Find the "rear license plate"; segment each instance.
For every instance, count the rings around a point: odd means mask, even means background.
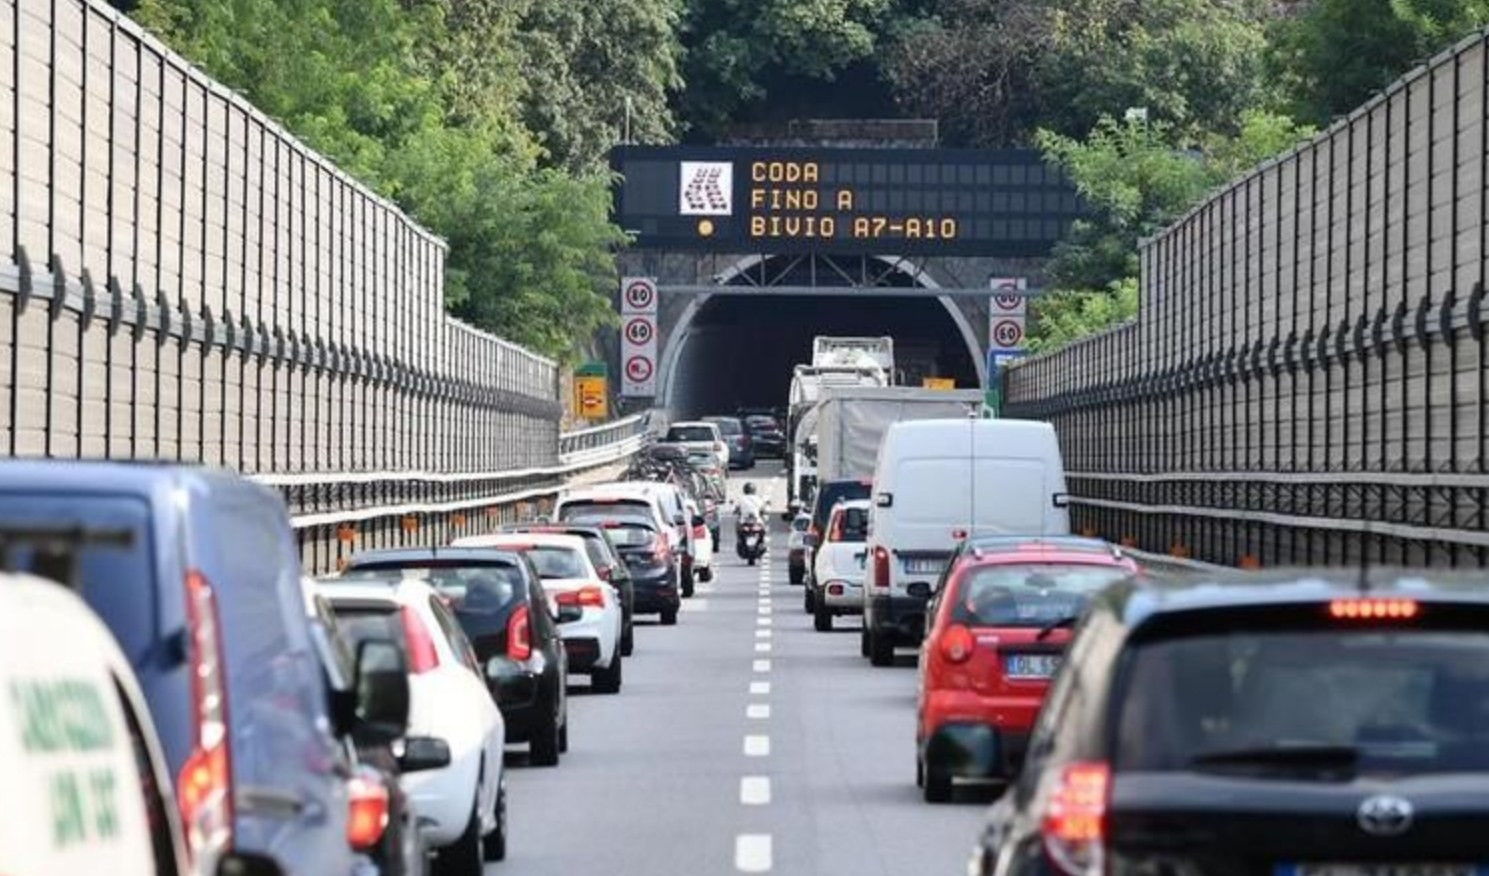
[[[1050,679],[1059,667],[1062,655],[1050,654],[1010,654],[1005,659],[1005,672],[1009,678],[1029,678]]]
[[[1275,869],[1275,876],[1480,876],[1489,872],[1489,868],[1466,864],[1345,864],[1321,863],[1309,864],[1278,865]]]
[[[905,558],[904,567],[908,574],[939,574],[943,569],[945,561],[938,558]]]

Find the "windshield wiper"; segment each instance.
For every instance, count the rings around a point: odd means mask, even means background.
[[[1317,745],[1273,746],[1212,751],[1199,754],[1190,759],[1190,766],[1251,766],[1312,769],[1346,768],[1354,766],[1362,755],[1358,748],[1345,745],[1315,744]]]
[[[1057,629],[1073,627],[1079,618],[1074,615],[1067,615],[1049,622],[1040,628],[1037,633],[1035,639],[1037,641],[1043,641],[1051,635]]]

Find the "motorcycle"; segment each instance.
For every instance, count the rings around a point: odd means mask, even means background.
[[[747,564],[753,566],[758,559],[764,555],[766,550],[765,537],[765,528],[762,522],[751,521],[740,523],[737,551],[740,558],[746,560]]]

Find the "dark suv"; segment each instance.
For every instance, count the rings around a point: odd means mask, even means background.
[[[1466,874],[1482,872],[1489,850],[1483,827],[1489,812],[1489,631],[1489,592],[1482,576],[1460,578],[1380,570],[1369,574],[1239,573],[1178,583],[1122,582],[1092,598],[1039,715],[1019,780],[994,807],[968,872],[990,874],[1371,874]]]
[[[505,721],[507,743],[529,742],[531,763],[538,766],[554,766],[567,748],[566,652],[539,577],[530,560],[519,553],[494,549],[443,547],[378,550],[355,555],[344,570],[342,578],[383,577],[407,568],[426,572],[430,584],[446,599],[485,669],[487,682]]]

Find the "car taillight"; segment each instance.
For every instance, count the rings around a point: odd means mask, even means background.
[[[882,546],[876,546],[872,553],[872,586],[877,589],[886,589],[890,587],[890,558],[888,550]]]
[[[598,587],[586,586],[577,590],[560,592],[555,595],[555,601],[560,605],[575,605],[583,607],[604,607],[604,601],[603,593]]]
[[[530,614],[528,606],[524,604],[517,607],[510,617],[507,623],[507,643],[506,654],[509,659],[516,661],[525,661],[532,655]]]
[[[1335,619],[1360,620],[1403,620],[1415,618],[1419,612],[1419,604],[1414,599],[1380,598],[1347,598],[1332,600],[1329,605],[1329,614]]]
[[[408,671],[416,675],[436,669],[439,665],[438,653],[433,640],[423,621],[411,606],[403,606],[401,610],[401,620],[408,651]]]
[[[1105,762],[1074,762],[1063,767],[1058,784],[1051,795],[1042,823],[1042,837],[1047,856],[1058,872],[1071,876],[1098,876],[1103,872],[1107,801],[1110,787],[1110,768]]]
[[[380,841],[389,822],[389,791],[379,776],[364,773],[352,777],[348,782],[348,800],[347,839],[352,849],[361,852],[371,851]]]
[[[975,642],[970,630],[966,627],[958,624],[949,627],[942,634],[940,638],[940,650],[942,657],[950,663],[957,664],[965,662],[970,658],[975,646]]]
[[[232,839],[232,808],[230,740],[227,712],[226,671],[219,618],[212,588],[204,576],[194,571],[187,574],[184,581],[188,634],[188,673],[190,681],[195,738],[193,748],[182,767],[177,780],[178,805],[194,871],[199,874],[215,874],[220,856],[225,852]]]

